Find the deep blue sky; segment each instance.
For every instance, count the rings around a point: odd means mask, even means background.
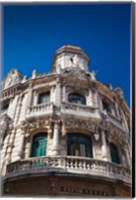
[[[37,69],[38,73],[50,72],[54,54],[54,53],[58,48],[66,44],[77,45],[84,49],[85,51],[91,59],[89,67],[90,70],[98,70],[96,78],[105,84],[112,83],[113,87],[120,86],[122,87],[125,93],[128,104],[130,104],[130,23],[130,13],[131,7],[130,3],[121,4],[117,3],[103,4],[96,4],[82,4],[76,5],[72,4],[54,5],[45,4],[41,5],[26,5],[28,6],[20,5],[8,5],[4,6],[3,26],[4,30],[3,47],[3,73],[4,77],[12,68],[17,68],[23,73],[21,74],[30,77],[33,69]]]

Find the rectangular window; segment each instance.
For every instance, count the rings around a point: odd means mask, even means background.
[[[0,108],[1,112],[4,111],[6,111],[9,107],[9,101],[5,101],[1,102]]]
[[[106,110],[107,112],[111,112],[110,106],[107,102],[103,101],[102,104],[103,102],[103,110]]]
[[[43,93],[39,94],[38,104],[47,103],[50,101],[50,93],[49,92],[47,93]]]

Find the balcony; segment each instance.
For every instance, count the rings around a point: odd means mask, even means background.
[[[7,172],[5,178],[16,177],[24,175],[31,175],[38,174],[40,175],[44,173],[55,172],[66,173],[70,173],[79,175],[80,174],[89,176],[100,177],[106,180],[107,179],[121,180],[129,184],[131,183],[131,178],[130,169],[128,169],[120,165],[115,164],[101,160],[92,159],[88,158],[80,157],[67,156],[46,157],[42,157],[30,158],[31,159],[17,161],[8,165],[7,168]]]
[[[34,105],[29,107],[27,111],[27,117],[35,116],[39,116],[48,115],[49,113],[49,115],[53,113],[53,103],[51,102],[49,103],[40,104]]]
[[[85,105],[76,104],[72,103],[64,102],[61,105],[61,112],[65,114],[75,115],[83,117],[94,117],[99,118],[98,112],[98,108],[92,107]]]

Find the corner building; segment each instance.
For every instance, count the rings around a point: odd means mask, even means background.
[[[3,195],[8,196],[34,196],[97,197],[131,197],[131,159],[130,110],[125,100],[124,93],[120,87],[113,88],[111,84],[108,87],[96,79],[94,70],[88,71],[89,58],[85,52],[78,46],[65,45],[56,51],[52,66],[52,72],[39,75],[36,70],[33,70],[31,78],[22,77],[20,72],[16,69],[11,70],[4,79],[1,95],[1,113],[0,117],[1,151],[1,160],[2,186]]]

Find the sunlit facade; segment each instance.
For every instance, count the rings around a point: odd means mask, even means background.
[[[1,137],[1,164],[3,187],[3,195],[8,196],[53,196],[96,197],[131,197],[131,150],[130,145],[131,141],[130,128],[130,110],[126,102],[123,91],[120,87],[114,89],[111,85],[107,86],[96,79],[94,70],[88,71],[89,58],[85,52],[79,47],[69,45],[65,45],[56,51],[54,57],[52,67],[52,72],[39,75],[35,69],[32,73],[32,77],[22,77],[20,72],[16,69],[11,70],[4,79],[1,95],[1,121],[0,125]]]

